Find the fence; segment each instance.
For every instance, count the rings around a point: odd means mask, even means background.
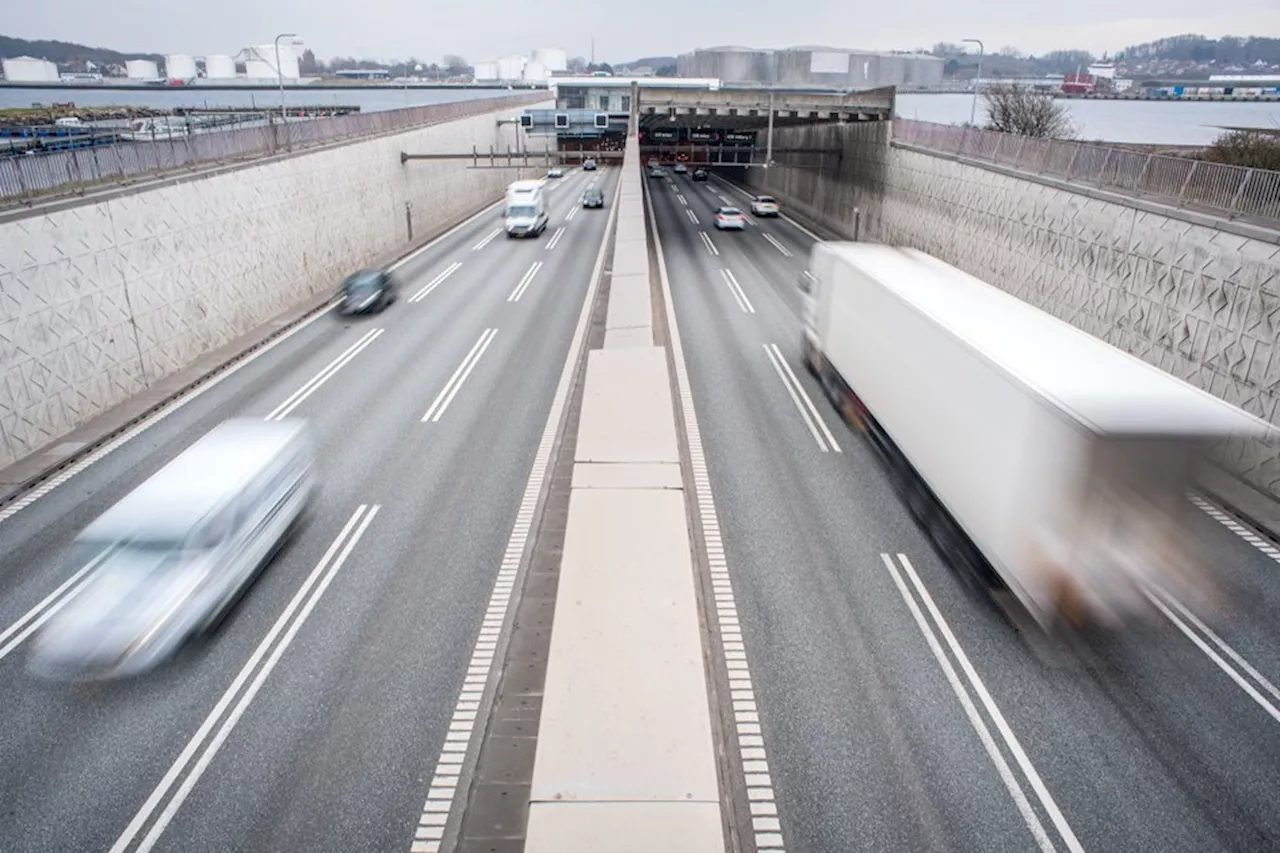
[[[924,148],[1147,198],[1182,207],[1197,208],[1220,216],[1260,220],[1273,228],[1280,220],[1280,172],[1063,140],[1047,140],[993,131],[895,118],[893,125],[894,140]]]
[[[0,206],[26,204],[59,196],[78,194],[107,185],[122,184],[233,162],[249,160],[369,136],[375,136],[548,100],[547,92],[539,92],[469,100],[388,111],[353,114],[330,118],[281,122],[277,119],[255,127],[190,134],[157,130],[154,141],[122,141],[114,144],[40,154],[16,155],[0,159]]]

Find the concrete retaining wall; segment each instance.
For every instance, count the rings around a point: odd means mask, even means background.
[[[1280,423],[1280,239],[1250,238],[1224,229],[1089,196],[950,159],[889,145],[889,124],[789,128],[774,132],[777,147],[825,148],[832,154],[788,154],[787,165],[742,176],[748,185],[776,195],[794,209],[844,237],[852,237],[855,207],[860,210],[861,239],[915,247],[945,260],[1272,423]],[[1232,442],[1220,451],[1223,465],[1257,487],[1280,498],[1280,452],[1253,442]]]
[[[407,246],[406,203],[411,205],[414,233],[421,238],[500,196],[509,181],[529,175],[510,170],[467,170],[467,161],[399,161],[400,151],[426,153],[514,147],[516,128],[494,120],[519,114],[520,107],[306,154],[127,195],[7,221],[0,228],[0,467],[15,461],[293,305],[337,285],[347,273]]]

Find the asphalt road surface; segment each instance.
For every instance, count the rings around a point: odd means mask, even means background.
[[[611,203],[617,171],[571,172],[552,193],[550,226],[540,238],[514,242],[501,233],[497,206],[402,265],[400,301],[382,314],[350,319],[325,314],[0,525],[0,850],[33,853],[76,850],[241,851],[303,849],[343,852],[408,850],[589,283],[609,211],[580,209],[580,191],[595,181]],[[320,491],[311,520],[266,570],[216,634],[147,678],[94,686],[55,686],[30,677],[23,668],[30,630],[75,584],[66,549],[80,528],[224,418],[282,413],[311,420],[318,444]]]

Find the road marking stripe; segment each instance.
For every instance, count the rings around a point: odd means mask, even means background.
[[[1280,549],[1250,530],[1235,519],[1199,496],[1194,494],[1189,494],[1188,499],[1196,506],[1212,518],[1276,562],[1280,564]]]
[[[382,335],[385,329],[377,328],[369,331],[343,353],[308,381],[268,415],[264,420],[275,421],[284,419],[342,368],[352,360],[375,340]]]
[[[653,236],[676,377],[676,382],[698,511],[702,530],[708,575],[717,594],[714,603],[720,645],[726,664],[731,660],[740,661],[743,666],[734,670],[738,679],[749,678],[744,637],[738,622],[731,575],[725,553],[693,398],[660,235],[655,231]],[[732,712],[738,732],[760,733],[759,718],[752,690],[747,689],[739,693],[746,698],[732,702]],[[744,769],[741,777],[750,803],[770,806],[776,815],[775,794],[768,774],[748,774]],[[753,839],[758,853],[786,853],[782,831],[763,832],[754,830]],[[656,221],[651,194],[645,193],[650,221]],[[758,749],[760,758],[751,760],[765,760],[767,750],[762,741],[752,749]],[[742,752],[740,742],[738,758],[745,769],[747,759]]]
[[[485,330],[422,417],[420,422],[438,422],[496,335],[498,329],[490,328]]]
[[[897,563],[887,554],[881,554],[882,560],[962,705],[1039,845],[1044,852],[1056,849],[1003,756],[969,693],[972,689],[1067,847],[1073,853],[1083,853],[1083,848],[1010,727],[905,554],[898,553]],[[962,683],[938,640],[939,632],[968,680],[968,688]],[[902,578],[902,571],[906,574],[937,629],[929,624]]]
[[[823,238],[820,237],[814,232],[790,217],[780,212],[778,218],[784,221],[801,232],[810,239],[815,242],[823,242]],[[749,201],[754,197],[751,194],[717,175],[716,180],[722,183],[732,191],[737,193]]]
[[[576,216],[578,212],[581,208],[576,206],[571,208],[569,212],[566,216],[566,221],[571,221]]]
[[[477,243],[473,246],[472,251],[477,251],[482,249],[495,239],[501,232],[502,228],[495,228]]]
[[[104,549],[14,623],[0,635],[0,661],[6,657],[19,646],[80,592],[89,581],[85,576],[101,563],[108,553],[108,549]],[[10,636],[14,638],[6,643]]]
[[[135,853],[147,853],[154,845],[264,682],[379,511],[379,505],[368,506],[362,504],[355,511],[216,705],[112,847],[110,853],[122,853],[129,848],[221,719],[222,725],[137,848]],[[239,694],[240,700],[230,715],[223,719],[223,714]],[[256,676],[242,695],[241,689],[256,670]],[[276,644],[286,625],[288,629]],[[273,649],[264,663],[268,649]]]
[[[1186,636],[1222,671],[1229,677],[1274,720],[1280,723],[1280,710],[1265,697],[1234,667],[1206,643],[1187,623],[1191,623],[1206,637],[1277,700],[1280,700],[1280,691],[1221,638],[1170,594],[1158,588],[1143,589],[1147,599]],[[1181,615],[1174,613],[1171,607],[1177,610]]]
[[[699,231],[699,234],[704,244],[704,245],[713,256],[719,256],[719,252],[710,238],[706,231]]]
[[[731,271],[727,269],[721,269],[721,274],[728,288],[741,309],[745,313],[755,313],[755,309],[747,297],[744,291]]]
[[[408,301],[411,305],[421,301],[462,266],[461,262],[453,262],[453,263],[412,296]]]
[[[763,344],[765,352],[812,435],[823,452],[833,451],[837,453],[843,453],[841,448],[794,372],[787,363],[785,358],[776,344]]]
[[[684,206],[688,207],[688,202],[686,197],[682,194],[678,193],[677,196],[678,201]]]
[[[564,234],[566,230],[565,226],[561,226],[556,231],[552,237],[547,243],[545,247],[546,250],[550,250],[554,249]],[[574,208],[575,212],[578,208]]]
[[[540,270],[543,263],[539,261],[534,263],[525,274],[509,296],[506,302],[518,302]]]
[[[512,593],[532,530],[538,505],[550,468],[553,452],[580,357],[616,215],[621,186],[619,181],[615,194],[585,298],[534,459],[526,486],[483,619],[473,654],[473,662],[482,642],[493,642],[508,621]],[[443,836],[459,805],[458,788],[461,765],[443,762],[444,755],[454,753],[443,748],[429,785],[422,816],[443,814],[447,816],[443,824],[420,822],[410,849],[411,853],[437,853]],[[470,703],[479,703],[493,676],[495,652],[487,652],[489,663],[482,667],[469,667],[461,688],[445,743],[465,744],[464,757],[474,750],[474,713],[464,718],[462,714]]]
[[[770,234],[762,232],[762,236],[774,246],[779,251],[786,257],[792,257],[793,253]]]
[[[692,209],[686,208],[686,213],[691,222],[696,225],[700,224],[700,221],[697,216]]]

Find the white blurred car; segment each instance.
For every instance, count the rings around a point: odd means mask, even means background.
[[[563,168],[559,167],[553,167],[548,171],[547,176],[549,178],[562,178],[564,174]]]
[[[743,214],[739,209],[732,207],[722,207],[717,210],[715,217],[715,227],[719,230],[733,229],[734,230],[743,230],[745,227],[745,218]]]
[[[677,174],[687,174],[687,168],[684,163],[676,163],[674,167],[674,172]]]
[[[753,215],[759,217],[776,217],[780,215],[780,207],[778,201],[773,197],[761,195],[754,198],[751,203],[750,208]]]

